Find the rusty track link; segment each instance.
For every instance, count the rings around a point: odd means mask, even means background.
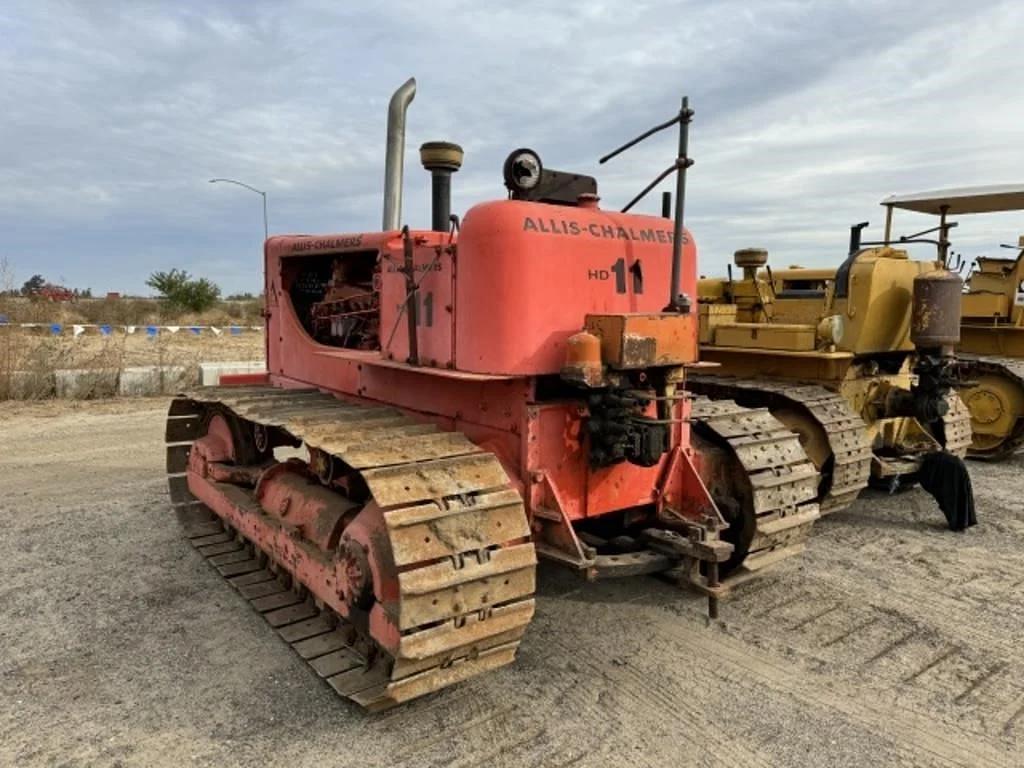
[[[268,387],[207,388],[181,396],[171,404],[167,427],[167,463],[171,498],[192,544],[334,690],[371,710],[381,710],[512,662],[534,610],[536,557],[522,501],[497,459],[458,434],[413,421],[394,408],[348,403],[314,390],[281,390]],[[202,435],[204,411],[215,405],[253,423],[282,429],[308,446],[332,455],[358,471],[382,510],[398,573],[399,600],[384,607],[402,635],[394,655],[369,645],[344,618],[291,579],[288,569],[208,509],[189,492],[185,471],[190,443]],[[254,498],[242,499],[249,513],[264,514]],[[241,486],[225,486],[236,496],[248,494]]]
[[[731,400],[744,401],[744,395],[763,401],[767,395],[771,407],[779,405],[802,410],[817,422],[826,435],[834,459],[830,470],[831,480],[823,497],[819,499],[821,516],[843,509],[853,503],[870,479],[872,454],[863,419],[851,410],[846,400],[840,395],[821,386],[767,379],[761,380],[740,379],[721,376],[697,375],[687,379],[688,389],[716,400]]]
[[[779,421],[765,408],[747,408],[730,401],[713,401],[703,396],[693,400],[691,419],[729,445],[746,473],[750,482],[756,527],[743,568],[747,572],[753,572],[803,551],[812,526],[819,517],[819,507],[815,500],[819,481],[818,473],[800,445],[798,435]],[[742,571],[733,580],[742,577]]]
[[[968,355],[960,353],[958,359],[969,380],[973,376],[988,374],[1006,378],[1024,391],[1024,359],[999,356]],[[967,447],[966,452],[968,457],[980,459],[999,460],[1005,458],[1024,445],[1024,419],[1018,423],[1016,430],[994,449],[980,451]]]

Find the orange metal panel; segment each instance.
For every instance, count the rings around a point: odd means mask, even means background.
[[[479,204],[467,212],[459,239],[456,296],[456,365],[462,371],[531,375],[557,373],[564,361],[567,337],[580,330],[586,314],[657,313],[667,304],[671,269],[672,225],[668,219],[581,208],[562,207],[508,200]],[[696,249],[688,232],[683,251],[681,290],[696,300]]]
[[[272,382],[283,386],[313,385],[341,395],[393,404],[448,429],[457,428],[479,444],[497,452],[535,515],[558,504],[571,521],[657,502],[667,490],[678,492],[678,454],[669,453],[653,468],[624,463],[592,471],[579,438],[584,419],[577,403],[532,404],[535,375],[558,373],[564,361],[566,339],[583,327],[587,314],[622,317],[623,330],[656,339],[655,358],[692,360],[697,331],[695,316],[664,321],[671,329],[664,333],[651,326],[664,322],[637,317],[659,315],[666,302],[671,263],[671,222],[660,218],[503,200],[478,206],[468,212],[454,257],[442,249],[449,244],[448,234],[416,232],[414,256],[422,294],[434,293],[432,323],[419,325],[418,341],[421,357],[442,367],[454,361],[455,368],[412,367],[400,362],[407,354],[407,324],[399,309],[406,293],[401,237],[398,232],[314,237],[274,237],[266,243],[266,267],[268,368]],[[281,262],[298,255],[338,253],[375,250],[381,254],[382,342],[395,330],[387,352],[349,350],[319,344],[305,331],[281,282]],[[695,247],[688,234],[684,249],[681,290],[696,298]],[[687,426],[673,428],[673,445],[689,446]]]
[[[417,310],[418,356],[421,366],[443,368],[453,367],[454,345],[454,259],[452,249],[439,245],[422,245],[420,236],[415,236],[418,244],[414,249],[413,257],[418,298],[415,303]],[[381,256],[381,329],[383,356],[388,360],[407,361],[409,353],[408,332],[409,325],[406,313],[407,281],[403,270],[404,258],[401,239],[386,246]]]
[[[674,313],[644,314],[586,315],[585,328],[601,340],[602,361],[614,368],[631,369],[684,364],[697,360],[697,345],[694,316]]]
[[[382,359],[378,351],[351,350],[319,344],[306,333],[287,297],[280,292],[279,261],[272,256],[268,268],[267,288],[269,315],[267,326],[268,348],[268,368],[273,382],[287,385],[296,382],[320,387],[333,392],[387,403],[447,420],[446,427],[452,429],[455,419],[509,431],[515,431],[523,418],[523,408],[531,392],[531,380],[524,378],[487,378],[476,376],[462,376],[453,371],[411,367]]]
[[[269,237],[265,244],[265,254],[268,260],[296,256],[332,253],[343,253],[347,251],[356,251],[379,250],[389,243],[399,239],[401,234],[395,230],[388,232],[358,233],[343,233],[324,235],[290,235]]]
[[[531,491],[528,501],[532,513],[537,507],[556,508],[560,499],[563,512],[571,521],[655,502],[664,468],[670,457],[669,453],[654,467],[645,468],[626,462],[598,469],[589,468],[586,453],[579,442],[582,422],[577,406],[569,404],[532,405],[528,410],[526,465],[522,474],[528,478]],[[556,489],[558,500],[546,491],[546,483]]]

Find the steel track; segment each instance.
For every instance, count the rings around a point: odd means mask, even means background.
[[[736,400],[743,403],[745,395],[762,402],[767,394],[771,407],[782,405],[801,410],[812,418],[824,432],[834,459],[830,470],[831,480],[824,495],[819,499],[820,513],[824,515],[848,507],[868,484],[870,478],[872,453],[866,434],[866,426],[862,418],[852,410],[843,397],[822,386],[767,379],[759,380],[742,379],[720,376],[698,375],[687,379],[688,389],[716,400]]]
[[[800,445],[798,435],[779,421],[765,408],[747,408],[730,401],[715,401],[699,396],[693,402],[690,420],[729,446],[745,472],[751,487],[753,513],[756,519],[756,526],[747,557],[742,564],[744,571],[752,572],[783,559],[802,552],[813,525],[819,517],[819,507],[815,500],[819,481],[818,473]]]
[[[394,408],[347,403],[315,390],[283,390],[266,387],[205,388],[180,397],[171,404],[167,426],[167,465],[171,498],[191,543],[336,692],[371,710],[383,709],[510,663],[534,611],[536,557],[523,504],[497,459],[458,434],[413,421]],[[390,546],[398,569],[399,600],[384,606],[389,618],[400,630],[400,642],[392,654],[384,650],[296,579],[289,565],[253,543],[254,536],[218,517],[189,491],[186,471],[190,444],[203,435],[210,409],[228,410],[250,424],[278,428],[307,446],[326,453],[358,471],[383,512]],[[258,504],[250,489],[220,482],[220,490],[254,519],[276,523]]]
[[[951,392],[946,399],[950,406],[947,413],[943,418],[946,443],[944,447],[949,452],[961,458],[968,456],[972,438],[971,415],[969,409],[956,392]]]

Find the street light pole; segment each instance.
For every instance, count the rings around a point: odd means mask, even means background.
[[[220,182],[233,184],[242,187],[258,194],[262,197],[264,232],[264,240],[268,239],[267,194],[263,191],[237,180],[225,178],[214,178],[209,180],[209,183],[216,183]]]

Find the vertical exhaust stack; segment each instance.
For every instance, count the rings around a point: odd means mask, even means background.
[[[389,103],[387,123],[387,132],[382,231],[398,230],[401,225],[406,116],[407,110],[415,95],[417,82],[411,77],[393,93]]]
[[[424,143],[420,148],[420,156],[423,167],[432,174],[432,221],[431,228],[435,231],[448,232],[451,212],[451,175],[461,168],[464,155],[462,148],[454,143],[437,141]]]
[[[861,250],[862,234],[863,230],[869,226],[869,222],[866,221],[850,226],[850,235],[848,251],[848,255],[853,256]],[[889,236],[887,232],[885,239],[888,242]]]

